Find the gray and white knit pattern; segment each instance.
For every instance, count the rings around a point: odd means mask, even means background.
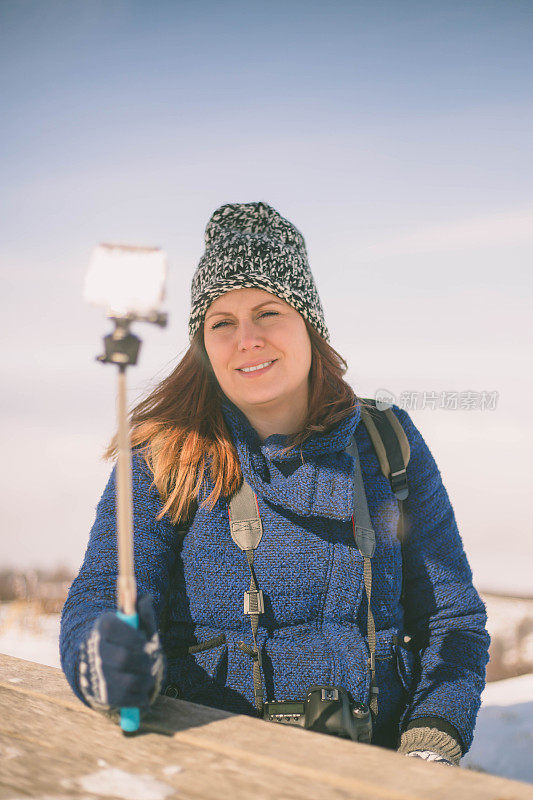
[[[151,665],[150,671],[155,684],[150,696],[150,704],[152,704],[160,693],[164,674],[165,666],[164,657],[159,634],[156,630],[144,646],[144,650],[150,658]]]
[[[328,342],[329,337],[319,296],[309,265],[304,238],[297,228],[270,206],[262,202],[242,204],[227,204],[217,209],[209,220],[205,233],[206,248],[193,277],[191,288],[191,309],[189,321],[189,334],[191,341],[202,323],[208,307],[218,296],[237,288],[260,288],[281,298],[294,307],[318,332]]]
[[[80,690],[90,706],[95,710],[105,714],[112,714],[117,711],[109,705],[108,700],[107,684],[105,679],[100,651],[101,638],[99,629],[94,627],[87,640],[81,644],[79,659],[79,682]]]

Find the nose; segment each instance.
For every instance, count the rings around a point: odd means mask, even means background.
[[[239,350],[244,351],[263,346],[264,344],[264,339],[261,333],[260,327],[251,320],[242,320],[239,324],[238,333],[237,337]]]

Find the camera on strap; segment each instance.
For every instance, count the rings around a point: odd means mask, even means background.
[[[338,736],[360,742],[370,743],[372,735],[372,716],[368,706],[352,700],[348,692],[342,686],[314,685],[309,688],[304,702],[288,700],[276,702],[265,702],[263,709],[263,718],[271,722],[293,725],[317,732]]]

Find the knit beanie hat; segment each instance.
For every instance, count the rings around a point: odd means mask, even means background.
[[[304,238],[295,226],[283,217],[272,207],[262,202],[242,204],[227,204],[220,207],[214,212],[206,227],[205,236],[206,248],[193,277],[191,288],[191,309],[189,321],[189,334],[191,341],[202,323],[209,305],[218,297],[231,290],[238,288],[259,288],[271,293],[284,300],[296,309],[316,330],[328,342],[329,337],[320,300],[309,265]]]

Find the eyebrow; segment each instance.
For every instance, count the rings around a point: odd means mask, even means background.
[[[265,301],[253,307],[252,312],[266,305],[273,303],[277,305],[283,305],[277,300],[276,299]],[[226,311],[215,311],[217,312],[212,312],[206,315],[206,320],[214,316],[219,315],[232,315],[232,312]]]

